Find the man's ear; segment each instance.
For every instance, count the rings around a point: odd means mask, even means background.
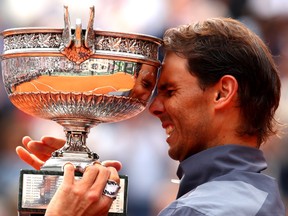
[[[234,104],[234,103],[237,99],[238,82],[237,81],[235,77],[230,75],[226,75],[222,77],[214,87],[215,87],[214,104],[216,109],[220,109]]]

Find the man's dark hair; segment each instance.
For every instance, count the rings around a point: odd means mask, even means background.
[[[174,52],[187,60],[190,73],[198,78],[200,87],[204,90],[208,87],[212,86],[220,80],[223,75],[231,75],[235,77],[239,86],[238,92],[239,104],[243,117],[243,121],[237,132],[241,135],[257,135],[259,145],[266,140],[271,135],[276,134],[277,131],[275,127],[277,122],[274,118],[275,111],[278,107],[280,98],[280,80],[277,69],[270,51],[261,39],[240,22],[229,18],[215,18],[189,25],[185,25],[167,30],[164,35],[164,50],[167,52]]]

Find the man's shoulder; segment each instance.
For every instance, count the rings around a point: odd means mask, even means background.
[[[208,182],[199,186],[193,190],[183,196],[179,200],[179,205],[184,205],[191,206],[206,215],[238,215],[241,211],[241,215],[255,215],[260,209],[268,196],[267,192],[260,190],[252,185],[242,181],[227,181],[214,181]]]
[[[222,215],[231,215],[235,216],[246,215],[256,215],[263,207],[268,195],[266,191],[261,190],[250,184],[242,181],[232,181],[221,180],[217,181],[213,181],[205,183],[199,186],[176,200],[162,212],[161,216],[174,215],[193,215],[197,216]]]

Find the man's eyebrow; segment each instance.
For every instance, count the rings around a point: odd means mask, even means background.
[[[172,85],[166,82],[164,83],[159,84],[159,86],[157,88],[160,90],[165,90],[170,87],[172,86]]]

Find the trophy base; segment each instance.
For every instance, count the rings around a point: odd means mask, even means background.
[[[49,203],[63,179],[63,171],[31,170],[21,170],[20,175],[19,189],[18,206],[18,216],[44,216],[47,207]],[[109,216],[127,216],[127,199],[128,177],[121,174],[120,179],[120,184],[121,188],[109,211]],[[75,178],[81,178],[82,173],[78,172],[75,174]]]

